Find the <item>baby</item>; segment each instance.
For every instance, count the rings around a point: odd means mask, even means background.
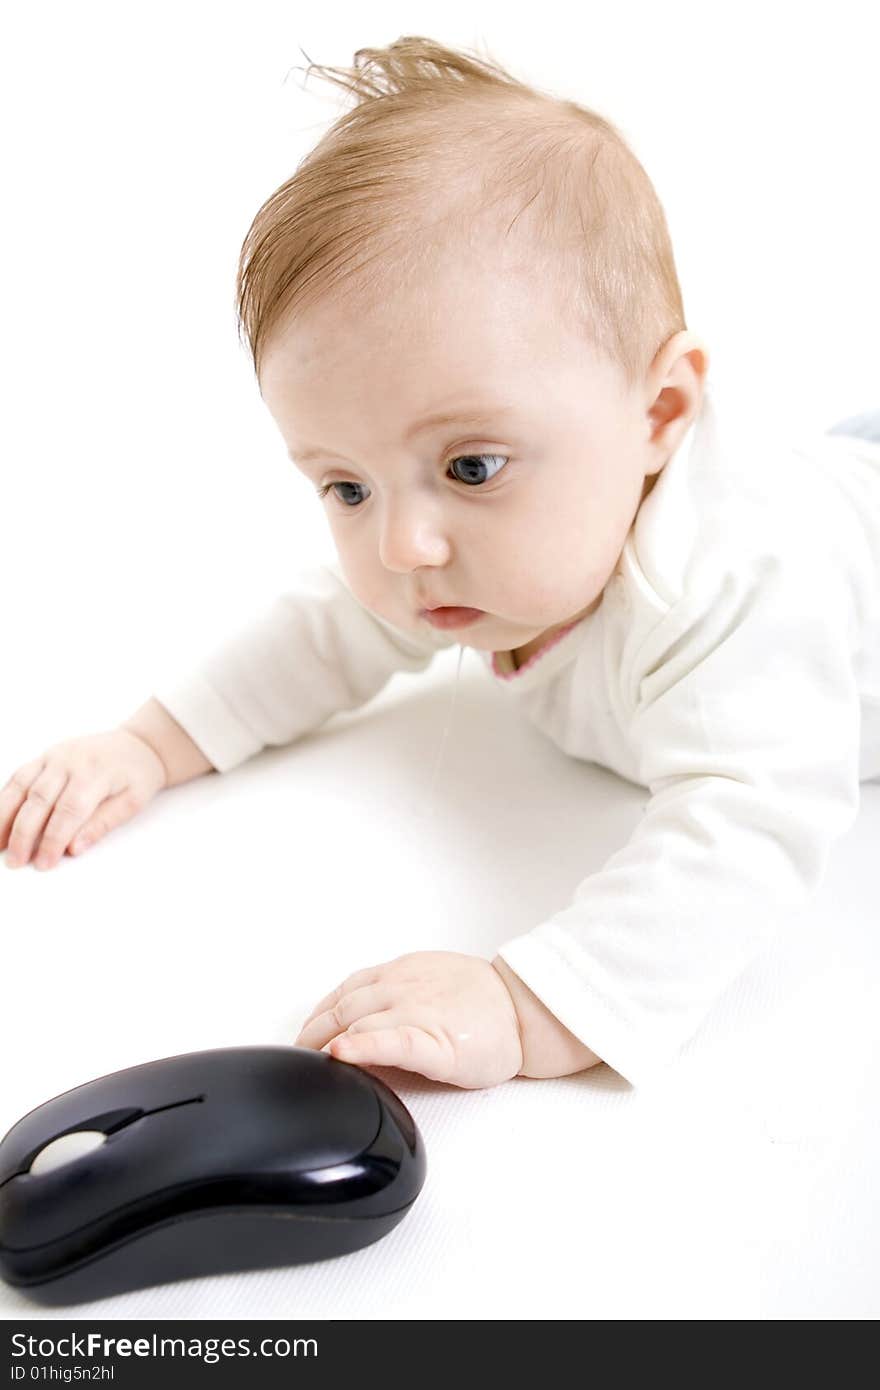
[[[492,961],[455,952],[417,952],[354,972],[316,1005],[295,1042],[359,1064],[396,1066],[472,1089],[518,1076],[559,1077],[604,1061],[636,1086],[672,1059],[725,988],[819,885],[831,845],[854,821],[861,780],[880,775],[880,431],[839,432],[784,449],[761,432],[720,419],[707,384],[708,351],[687,327],[665,217],[648,177],[615,128],[593,112],[525,86],[496,66],[420,38],[403,38],[385,50],[359,50],[353,69],[321,69],[358,98],[258,212],[242,248],[237,305],[263,398],[292,458],[326,507],[339,562],[301,572],[291,591],[174,688],[162,689],[116,731],[66,741],[19,768],[0,793],[0,842],[9,863],[50,867],[136,814],[158,791],[214,769],[224,773],[268,746],[285,745],[372,698],[396,672],[424,669],[443,646],[473,647],[500,691],[569,755],[600,764],[649,791],[645,813],[627,844],[580,884],[567,907],[499,948]]]

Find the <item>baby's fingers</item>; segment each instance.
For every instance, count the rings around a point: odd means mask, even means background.
[[[331,1040],[326,1047],[332,1057],[359,1065],[391,1066],[420,1073],[430,1079],[443,1081],[449,1078],[453,1070],[455,1059],[450,1046],[446,1040],[416,1026],[408,1025],[377,1027],[367,1019],[361,1021],[360,1029],[356,1023],[346,1032]]]
[[[299,1041],[308,1026],[321,1015],[335,1008],[344,995],[363,985],[374,984],[378,979],[379,967],[371,967],[357,972],[350,976],[339,986],[321,999],[312,1010],[302,1025],[295,1045],[299,1045]]]
[[[68,773],[60,768],[45,767],[40,760],[18,771],[10,784],[17,791],[18,809],[14,811],[7,844],[7,865],[13,868],[28,861],[56,802],[66,785]]]
[[[0,791],[0,851],[6,848],[9,841],[11,827],[19,810],[25,799],[32,784],[44,765],[43,759],[36,759],[18,769]]]
[[[59,828],[50,840],[53,822],[49,822],[35,864],[35,868],[53,868],[69,846],[71,854],[78,854],[102,838],[110,831],[134,816],[141,805],[129,790],[100,800],[98,806],[94,806],[95,796],[90,797],[89,810],[84,813],[80,808],[72,819],[66,817],[60,806],[57,811]]]

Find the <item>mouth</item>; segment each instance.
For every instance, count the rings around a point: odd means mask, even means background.
[[[460,607],[443,606],[422,610],[422,615],[432,626],[442,629],[459,628],[472,625],[485,615],[482,610],[472,608]]]

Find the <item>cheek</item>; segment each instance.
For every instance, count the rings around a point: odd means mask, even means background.
[[[593,468],[573,477],[570,486],[565,490],[566,504],[558,513],[557,532],[561,546],[570,545],[580,549],[581,553],[595,564],[601,563],[612,550],[619,551],[637,508],[641,488],[634,494],[632,481],[625,459],[615,460],[609,466]]]
[[[587,501],[586,494],[560,489],[533,501],[527,527],[521,536],[525,551],[544,561],[550,561],[564,569],[583,560],[595,544],[596,508]]]
[[[621,498],[616,487],[604,488],[594,480],[589,488],[583,478],[573,478],[564,495],[568,505],[559,506],[559,497],[544,498],[534,506],[527,533],[521,536],[517,549],[520,558],[518,587],[526,585],[538,614],[546,610],[549,618],[558,619],[558,606],[576,608],[602,588],[619,557],[627,532],[628,499]]]
[[[354,596],[367,608],[375,609],[381,605],[383,590],[381,570],[374,547],[359,541],[346,526],[338,524],[331,526],[340,566],[347,584]]]

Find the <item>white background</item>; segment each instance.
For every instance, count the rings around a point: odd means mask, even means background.
[[[774,413],[798,435],[880,404],[876,251],[878,94],[876,8],[869,4],[594,4],[333,4],[318,15],[295,3],[36,3],[6,12],[0,85],[3,292],[0,549],[4,620],[0,782],[54,740],[113,726],[283,589],[293,569],[333,553],[316,498],[288,461],[236,334],[233,304],[237,254],[254,213],[341,110],[342,92],[293,67],[350,64],[355,49],[418,33],[490,56],[522,79],[596,109],[620,127],[655,183],[670,224],[689,325],[708,342],[713,386],[727,409]],[[103,1072],[180,1050],[292,1038],[310,1006],[348,972],[407,949],[470,949],[484,953],[561,901],[583,872],[582,846],[559,835],[552,865],[532,834],[533,799],[546,817],[593,794],[609,854],[634,825],[639,793],[599,770],[575,766],[513,726],[466,670],[456,720],[471,719],[484,736],[448,746],[436,801],[429,776],[447,712],[452,663],[443,657],[423,683],[396,677],[387,696],[396,716],[256,759],[236,773],[179,788],[82,859],[40,877],[31,867],[0,877],[0,928],[7,933],[1,1131],[40,1100]],[[535,1159],[556,1152],[572,1085],[599,1103],[562,1168],[578,1211],[584,1190],[612,1189],[588,1226],[598,1262],[584,1283],[585,1250],[555,1245],[540,1219],[541,1187],[520,1191],[516,1241],[542,1236],[543,1281],[537,1293],[514,1260],[513,1218],[494,1206],[493,1113],[506,1133],[523,1122],[521,1086],[475,1095],[418,1083],[396,1086],[430,1133],[434,1192],[389,1244],[246,1295],[158,1294],[117,1314],[176,1316],[473,1316],[730,1317],[877,1316],[876,1229],[861,1210],[873,1170],[858,1147],[840,1168],[834,1097],[859,1095],[860,1075],[843,1086],[813,1028],[829,997],[856,1053],[872,908],[859,888],[877,818],[842,846],[816,922],[816,980],[791,1001],[785,983],[753,987],[748,999],[776,999],[786,1029],[775,1035],[758,1003],[749,1054],[764,1061],[757,1093],[742,1083],[736,1036],[747,1014],[734,999],[720,1025],[722,1063],[682,1074],[671,1100],[635,1102],[615,1077],[531,1086],[540,1115]],[[476,938],[472,926],[472,844],[484,855]],[[287,900],[306,923],[298,942],[280,944]],[[456,1226],[452,1194],[471,1182],[465,1231]],[[504,815],[519,817],[499,863],[497,827]],[[433,1287],[403,1273],[415,1247]],[[823,965],[824,927],[834,921],[836,957]],[[704,1128],[688,1130],[698,1077]],[[429,890],[420,922],[407,907],[425,881]],[[339,937],[308,933],[336,917]],[[347,833],[346,881],[334,871]],[[650,1175],[637,1165],[646,1145],[654,1157]],[[841,1101],[856,1136],[865,1121]],[[837,890],[852,894],[843,924]],[[283,875],[296,851],[295,884]]]

